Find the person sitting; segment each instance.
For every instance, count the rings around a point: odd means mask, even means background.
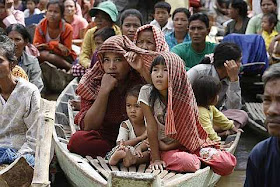
[[[206,36],[208,35],[209,31],[209,20],[207,16],[207,15],[200,13],[196,13],[191,16],[189,20],[189,32],[191,40],[190,42],[183,43],[179,44],[172,48],[171,52],[173,52],[182,58],[185,63],[186,69],[187,70],[188,70],[199,63],[204,57],[207,54],[213,53],[216,44],[208,42],[206,42]]]
[[[15,45],[15,54],[17,58],[18,65],[23,68],[23,69],[27,74],[30,82],[37,86],[40,92],[43,88],[44,87],[43,82],[41,76],[42,72],[37,58],[28,54],[25,50],[25,48],[30,41],[31,41],[31,37],[28,32],[26,28],[23,25],[19,24],[14,24],[9,26],[6,30],[8,37],[14,41]]]
[[[247,16],[247,12],[248,12],[247,8],[247,4],[245,1],[241,0],[232,0],[229,6],[229,17],[233,20],[228,23],[226,28],[225,35],[227,35],[233,33],[245,34],[248,23],[250,19]]]
[[[24,19],[24,15],[22,11],[18,10],[15,10],[13,6],[13,0],[0,0],[0,11],[2,12],[0,15],[0,27],[4,29],[10,25],[12,24],[19,23],[23,25],[25,25]]]
[[[262,25],[262,30],[261,34],[264,39],[265,43],[266,49],[268,52],[270,44],[274,38],[278,35],[278,33],[275,29],[275,27],[277,23],[277,16],[273,13],[266,13],[268,14],[264,14],[262,18],[262,22],[261,27]]]
[[[170,51],[174,46],[178,44],[187,42],[191,41],[190,37],[188,33],[188,27],[190,15],[190,12],[185,8],[176,8],[172,15],[172,18],[174,26],[174,31],[170,33],[165,35],[165,39],[169,46]]]
[[[114,3],[110,1],[106,1],[101,3],[96,7],[92,8],[89,13],[92,17],[95,17],[94,21],[96,24],[96,26],[88,30],[85,35],[81,49],[81,52],[79,56],[79,64],[80,64],[86,69],[90,67],[91,58],[94,53],[96,49],[95,43],[94,40],[94,33],[98,30],[105,27],[112,27],[115,31],[116,35],[120,35],[121,34],[121,30],[120,29],[115,23],[117,20],[118,12],[116,7]]]
[[[225,138],[229,135],[240,131],[237,129],[241,126],[236,122],[236,127],[234,121],[230,120],[221,112],[215,107],[218,101],[219,93],[221,89],[221,84],[219,80],[215,77],[209,76],[202,76],[195,80],[192,87],[196,100],[198,106],[199,114],[199,120],[204,129],[207,133],[210,140],[215,141],[221,141],[221,137]]]
[[[57,0],[50,0],[47,5],[46,17],[40,22],[36,28],[33,43],[37,48],[40,52],[40,56],[38,58],[40,63],[47,61],[59,68],[64,69],[67,71],[71,69],[72,63],[76,58],[76,54],[72,49],[72,44],[73,30],[70,24],[66,23],[63,19],[64,6]]]
[[[36,14],[40,14],[41,12],[37,7],[36,9],[37,4],[37,0],[27,0],[27,9],[24,10],[24,17],[27,18],[31,16]]]
[[[245,182],[244,187],[261,186],[278,186],[280,183],[279,171],[280,165],[280,161],[279,159],[280,155],[279,148],[280,134],[280,106],[279,102],[280,92],[280,64],[275,64],[271,66],[265,71],[262,77],[264,84],[263,107],[263,111],[266,118],[265,125],[271,137],[268,138],[258,143],[252,150],[249,156],[247,164],[246,173],[246,178]]]
[[[159,28],[165,34],[167,34],[173,31],[174,29],[173,24],[171,20],[169,20],[170,16],[171,7],[169,3],[160,1],[154,5],[154,19],[150,24],[155,26]]]
[[[3,162],[2,159],[0,164],[10,164],[17,158],[23,156],[32,167],[36,163],[34,158],[36,145],[37,131],[38,127],[40,124],[40,92],[36,86],[21,78],[15,78],[12,74],[11,69],[16,63],[16,59],[13,42],[5,35],[0,35],[0,57],[1,61],[0,90],[0,113],[1,111],[0,124],[1,128],[0,137],[1,158],[3,158],[4,154],[9,155],[8,159]]]

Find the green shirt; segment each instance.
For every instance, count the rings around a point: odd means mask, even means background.
[[[184,60],[186,68],[186,70],[188,70],[199,63],[204,57],[207,54],[212,54],[216,45],[215,43],[205,42],[206,44],[205,49],[201,52],[199,53],[195,51],[194,50],[191,45],[191,42],[186,42],[188,43],[182,43],[173,47],[171,51],[172,52],[173,52],[179,56],[180,56],[180,58]]]

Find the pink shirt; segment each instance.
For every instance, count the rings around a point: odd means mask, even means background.
[[[3,22],[6,26],[7,27],[12,24],[20,23],[21,24],[25,26],[24,15],[25,14],[21,11],[17,10],[12,10],[12,14],[3,19]]]
[[[73,28],[73,39],[80,39],[80,35],[79,34],[81,29],[85,29],[88,25],[88,22],[86,21],[87,20],[79,16],[75,15],[74,16],[74,20],[71,24],[71,25]]]

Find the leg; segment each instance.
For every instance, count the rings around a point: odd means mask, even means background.
[[[132,154],[130,150],[127,150],[125,158],[123,159],[123,163],[125,167],[130,167],[131,165],[135,165],[135,164],[137,165],[145,163],[149,163],[150,157],[150,153],[147,151],[143,152],[143,157],[139,158],[138,156]]]
[[[55,54],[53,54],[48,51],[44,50],[45,51],[40,51],[40,56],[38,58],[40,63],[41,63],[45,61],[47,61],[59,68],[64,69],[67,71],[71,69],[72,65],[64,59],[61,57]]]
[[[181,151],[177,149],[178,150],[174,150],[163,152],[161,154],[161,158],[166,164],[166,168],[169,170],[171,170],[179,172],[194,172],[200,169],[201,163],[197,155]]]
[[[121,161],[119,160],[121,160],[126,157],[126,152],[124,148],[120,147],[114,152],[109,160],[109,164],[111,165],[115,165]]]
[[[76,153],[82,156],[86,156],[88,155],[93,157],[94,159],[96,156],[100,156],[104,157],[108,151],[112,150],[112,145],[107,141],[102,138],[100,134],[96,131],[92,130],[93,131],[78,131],[74,134],[72,136],[67,146],[68,150],[72,152]]]

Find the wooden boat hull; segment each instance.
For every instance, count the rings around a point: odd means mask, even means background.
[[[58,161],[67,178],[68,178],[71,185],[79,187],[108,186],[124,186],[128,187],[147,186],[194,186],[198,187],[213,186],[217,183],[220,178],[220,176],[216,174],[208,167],[201,169],[194,173],[177,174],[166,170],[162,171],[156,170],[157,171],[152,171],[141,165],[137,168],[134,166],[129,168],[125,168],[121,165],[118,169],[118,167],[109,166],[104,159],[100,157],[96,159],[89,157],[84,158],[77,154],[71,153],[67,150],[67,144],[70,137],[75,131],[75,127],[73,127],[73,112],[68,102],[69,99],[76,99],[75,90],[78,83],[77,79],[73,79],[70,83],[64,90],[59,97],[57,101],[56,112],[56,126],[53,133],[53,137],[55,144],[55,150]],[[240,132],[235,136],[234,143],[228,151],[234,153],[240,138]]]

